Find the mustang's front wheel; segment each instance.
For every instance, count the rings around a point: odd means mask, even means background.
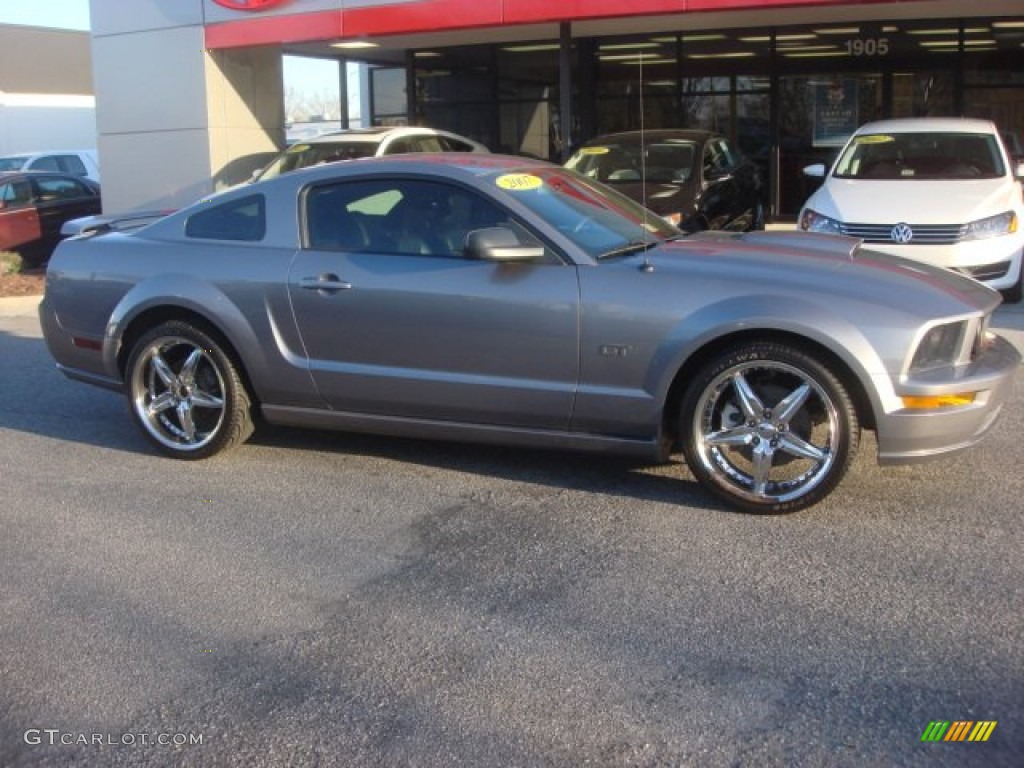
[[[851,399],[839,378],[816,358],[789,345],[760,342],[741,345],[726,351],[699,372],[684,395],[681,412],[681,434],[685,459],[700,482],[732,505],[752,513],[778,513],[794,511],[817,503],[836,487],[852,461],[860,439],[859,421]]]
[[[127,369],[128,394],[133,415],[145,433],[163,452],[175,457],[189,459],[204,458],[244,442],[253,431],[249,399],[234,364],[217,343],[203,331],[185,322],[171,321],[158,326],[142,336],[132,350]]]

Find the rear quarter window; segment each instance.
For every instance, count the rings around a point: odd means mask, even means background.
[[[204,239],[253,242],[262,240],[265,235],[266,226],[265,203],[263,195],[252,195],[243,198],[219,204],[192,214],[187,220],[185,227],[186,237]]]

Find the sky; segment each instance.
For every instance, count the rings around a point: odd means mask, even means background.
[[[0,24],[17,24],[81,30],[89,30],[89,0],[0,0]],[[337,68],[329,63],[285,56],[284,67],[285,84],[315,94],[338,94]]]
[[[89,0],[0,0],[0,23],[30,25],[81,30],[89,30]]]

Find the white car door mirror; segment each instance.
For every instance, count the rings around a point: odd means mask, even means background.
[[[826,168],[824,164],[819,163],[807,166],[803,168],[804,175],[816,178],[823,178],[826,172]]]

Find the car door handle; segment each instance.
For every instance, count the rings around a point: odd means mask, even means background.
[[[323,274],[317,277],[304,277],[299,280],[299,286],[304,289],[321,291],[327,293],[332,293],[343,290],[348,290],[352,288],[351,283],[341,280],[336,274]]]

